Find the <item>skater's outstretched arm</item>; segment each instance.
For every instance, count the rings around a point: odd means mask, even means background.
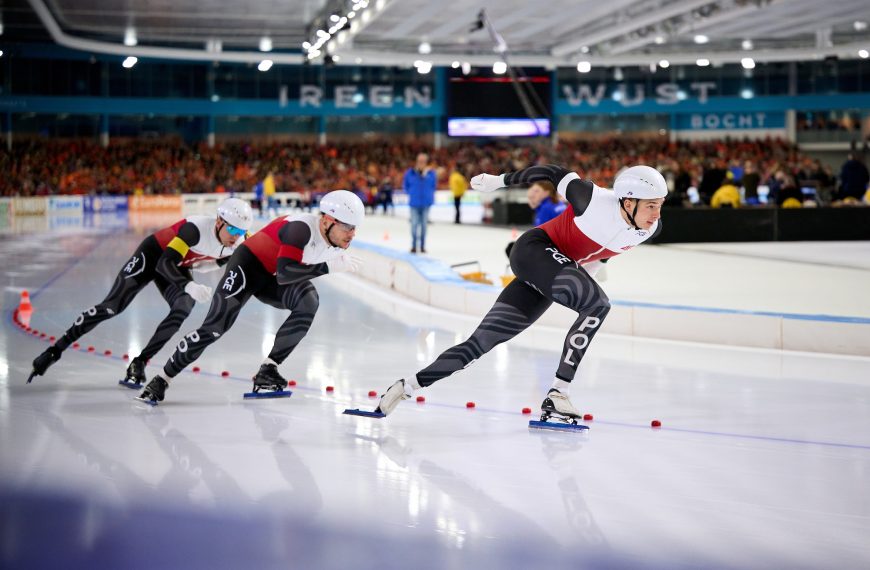
[[[156,269],[159,274],[172,284],[183,290],[190,280],[180,269],[179,265],[187,254],[191,247],[199,243],[200,235],[198,228],[192,222],[186,222],[179,229],[175,237],[169,242],[157,263]]]
[[[515,185],[523,185],[527,186],[540,181],[548,181],[556,188],[558,192],[572,206],[575,216],[580,216],[585,212],[591,200],[594,186],[591,181],[580,179],[579,175],[562,167],[555,165],[537,165],[518,171],[497,175],[482,174],[472,178],[471,185],[474,190],[488,192],[500,188]]]
[[[522,170],[506,174],[504,179],[507,186],[514,185],[530,185],[535,182],[545,180],[550,182],[557,190],[560,195],[573,207],[575,217],[583,214],[591,201],[593,190],[593,185],[591,181],[581,179],[578,174],[556,165],[537,165]]]
[[[278,235],[281,242],[276,267],[276,277],[279,284],[283,285],[305,281],[328,273],[328,267],[326,263],[310,264],[304,264],[302,260],[304,248],[311,239],[311,229],[307,224],[301,221],[294,221],[286,224],[279,230]]]

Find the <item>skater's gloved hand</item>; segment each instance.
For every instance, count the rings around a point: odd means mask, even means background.
[[[216,261],[202,261],[194,264],[191,268],[194,272],[201,273],[206,273],[215,271],[221,269],[221,266],[218,265]]]
[[[596,260],[582,265],[583,269],[592,277],[595,278],[599,272],[605,265],[603,262]]]
[[[213,291],[211,287],[191,281],[185,286],[184,291],[193,298],[196,302],[203,303],[208,302],[211,298]]]
[[[505,187],[504,174],[498,175],[481,174],[474,176],[471,180],[471,185],[472,189],[482,192],[492,192],[498,189]]]
[[[343,252],[339,257],[326,261],[330,273],[341,272],[356,272],[362,264],[362,260],[359,258]]]

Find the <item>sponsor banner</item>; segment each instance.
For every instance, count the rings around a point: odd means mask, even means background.
[[[748,112],[720,112],[679,114],[675,116],[675,130],[738,130],[761,129],[784,129],[786,125],[785,113],[772,111],[752,111]]]
[[[65,215],[81,214],[83,210],[83,201],[82,196],[50,196],[48,199],[48,210],[52,213],[62,213]]]
[[[88,213],[126,211],[128,208],[128,196],[122,196],[110,195],[102,196],[97,195],[95,196],[83,196],[83,211]]]
[[[184,215],[202,214],[207,215],[213,215],[216,211],[218,204],[231,196],[229,194],[221,193],[211,193],[209,194],[186,194],[182,195],[183,204],[182,211]],[[238,194],[233,197],[241,197]]]
[[[14,197],[12,203],[12,211],[15,216],[37,216],[46,214],[48,205],[48,201],[46,197]]]
[[[174,212],[180,214],[182,210],[182,197],[179,195],[149,195],[145,196],[129,196],[129,208],[131,212]]]

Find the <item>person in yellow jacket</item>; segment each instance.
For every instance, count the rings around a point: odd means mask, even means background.
[[[455,223],[457,224],[461,223],[460,218],[460,210],[461,200],[468,187],[468,181],[464,175],[461,172],[459,165],[456,165],[450,175],[449,180],[449,186],[452,192],[455,206]]]
[[[278,201],[276,195],[276,186],[273,172],[270,171],[263,180],[263,194],[267,204],[267,217],[273,209],[275,213],[273,217],[278,217]]]
[[[724,208],[722,207],[737,208],[740,206],[740,195],[739,190],[734,184],[732,172],[728,171],[726,174],[726,178],[722,185],[713,195],[711,199],[711,207],[716,208]]]

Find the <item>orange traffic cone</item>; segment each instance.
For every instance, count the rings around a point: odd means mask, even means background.
[[[28,291],[24,290],[21,294],[20,301],[17,311],[19,321],[25,326],[29,326],[33,312],[33,308]]]

